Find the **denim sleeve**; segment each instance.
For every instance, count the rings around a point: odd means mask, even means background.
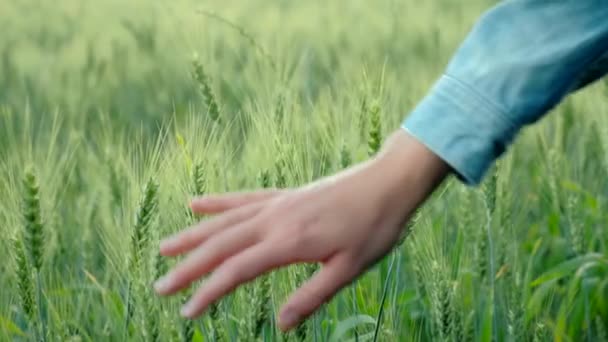
[[[452,58],[445,71],[426,96],[403,121],[402,127],[451,166],[458,178],[470,185],[479,184],[490,166],[505,150],[524,126],[535,122],[572,92],[600,78],[608,72],[608,0],[505,0],[482,16]]]

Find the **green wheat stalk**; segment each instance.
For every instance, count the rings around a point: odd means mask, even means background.
[[[341,148],[340,151],[340,165],[341,169],[345,169],[349,167],[352,163],[352,158],[350,153],[345,143],[343,143]]]
[[[13,244],[15,267],[15,274],[21,307],[21,308],[31,323],[35,323],[36,319],[36,309],[37,305],[33,287],[34,278],[32,276],[32,270],[28,262],[27,257],[22,242],[17,239],[13,239]]]
[[[486,182],[483,191],[485,200],[487,220],[486,229],[486,236],[488,244],[487,243],[489,258],[489,272],[488,276],[490,281],[490,295],[493,302],[495,299],[495,276],[496,272],[494,254],[495,256],[492,236],[491,234],[493,221],[495,214],[497,205],[498,183],[498,179],[499,167],[497,162],[497,164],[494,171]],[[497,325],[497,316],[495,312],[493,312],[493,324],[495,328]],[[496,338],[496,329],[492,329],[493,337]],[[491,310],[495,310],[495,305],[493,305]],[[480,240],[484,240],[482,237]]]
[[[363,142],[366,138],[367,133],[368,117],[368,113],[369,109],[368,106],[367,97],[363,96],[360,103],[359,113],[357,122],[359,137]]]
[[[153,179],[149,179],[145,187],[143,197],[138,208],[135,225],[132,233],[131,246],[131,270],[132,274],[138,273],[142,271],[142,260],[150,241],[152,224],[158,213],[158,185]]]
[[[286,163],[283,157],[281,157],[283,156],[279,157],[275,163],[275,187],[278,188],[283,188],[287,187],[287,177],[285,171],[287,167],[286,168]],[[269,184],[260,184],[265,188],[269,187]]]
[[[36,177],[31,169],[26,172],[23,182],[24,190],[24,201],[23,210],[24,224],[25,228],[24,233],[25,246],[29,255],[30,261],[36,272],[40,272],[43,263],[44,245],[44,236],[43,225],[41,215],[41,208],[39,196],[39,188]]]
[[[23,182],[23,201],[24,241],[31,266],[32,265],[35,277],[36,291],[36,305],[38,309],[38,318],[40,322],[40,339],[46,341],[46,325],[42,310],[42,289],[41,270],[43,262],[44,250],[44,229],[42,221],[41,207],[39,195],[39,187],[37,179],[31,167],[26,170]]]
[[[274,119],[277,126],[280,127],[283,125],[285,114],[285,99],[284,95],[280,94],[277,99],[277,101],[274,114]]]
[[[194,79],[197,83],[199,87],[199,91],[202,97],[207,110],[209,116],[213,122],[218,123],[220,122],[220,110],[214,93],[211,86],[211,81],[206,73],[204,68],[201,62],[195,57],[192,61],[192,75]]]
[[[137,213],[131,240],[131,253],[129,269],[131,276],[128,284],[126,301],[127,303],[125,325],[126,332],[128,332],[128,328],[135,309],[136,303],[135,296],[139,289],[137,281],[144,276],[144,271],[142,262],[146,251],[147,251],[151,235],[150,231],[154,220],[156,218],[158,209],[158,184],[151,178],[146,184],[144,190],[142,199],[138,207]]]
[[[369,111],[370,120],[369,124],[368,143],[368,155],[371,156],[375,155],[380,149],[382,142],[382,131],[380,110],[380,106],[378,102],[374,102],[370,108]]]
[[[383,291],[380,303],[380,308],[376,318],[375,328],[373,338],[373,342],[377,342],[379,336],[380,328],[382,321],[384,309],[384,305],[388,294],[388,285],[390,282],[392,276],[394,264],[396,259],[396,254],[394,251],[391,258],[391,262],[389,266],[387,275],[384,284]]]

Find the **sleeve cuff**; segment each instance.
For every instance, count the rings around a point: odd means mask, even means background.
[[[450,165],[460,180],[469,185],[478,185],[495,160],[505,151],[517,132],[517,127],[506,118],[505,111],[487,99],[483,97],[470,86],[448,75],[443,75],[436,83],[428,94],[402,123],[402,128]]]

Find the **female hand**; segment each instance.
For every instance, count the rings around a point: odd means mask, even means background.
[[[162,255],[175,256],[188,253],[186,258],[154,284],[158,294],[169,295],[187,287],[194,281],[208,273],[212,274],[182,309],[182,315],[191,318],[198,316],[211,304],[241,285],[275,268],[301,262],[322,264],[321,269],[289,298],[279,314],[279,325],[282,330],[293,328],[389,252],[398,240],[402,229],[412,213],[432,192],[448,173],[449,167],[424,146],[400,129],[389,138],[382,151],[375,157],[350,169],[299,188],[208,196],[193,200],[191,207],[195,213],[218,214],[212,218],[162,241],[160,247]]]

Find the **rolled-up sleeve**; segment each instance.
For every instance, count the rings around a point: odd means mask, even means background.
[[[489,167],[506,149],[523,127],[538,120],[570,93],[600,78],[608,71],[608,0],[506,0],[484,14],[455,53],[444,73],[433,86],[427,95],[403,121],[402,127],[451,166],[460,179],[471,186],[480,183]]]

